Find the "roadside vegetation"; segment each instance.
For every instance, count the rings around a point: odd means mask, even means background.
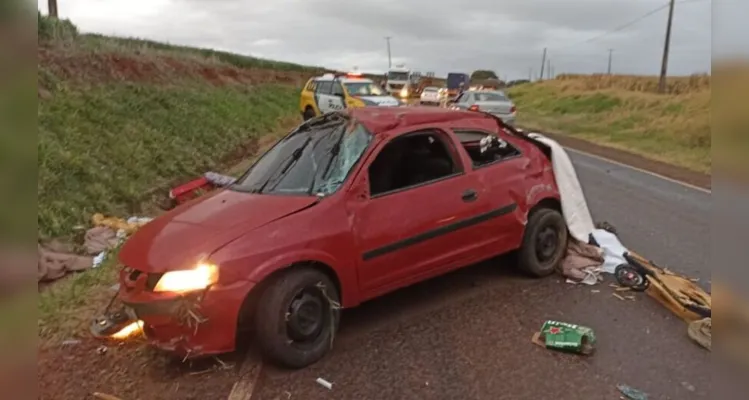
[[[526,128],[569,135],[607,146],[633,152],[649,158],[709,174],[712,166],[710,113],[711,95],[711,80],[709,76],[671,77],[668,82],[668,94],[662,95],[657,93],[657,77],[591,75],[562,75],[556,79],[513,87],[508,92],[518,106],[518,124]]]
[[[153,215],[159,210],[155,205],[172,186],[194,178],[209,170],[221,172],[256,155],[262,139],[286,130],[300,121],[297,108],[299,86],[311,75],[319,72],[319,68],[276,62],[209,50],[187,48],[140,40],[81,35],[71,22],[51,20],[40,15],[38,29],[38,220],[37,235],[40,241],[59,239],[76,242],[77,226],[88,227],[93,213],[125,217],[133,215]],[[116,278],[116,261],[112,258],[99,268],[70,276],[43,289],[39,296],[39,336],[43,345],[85,335],[91,319],[114,293],[110,289]]]

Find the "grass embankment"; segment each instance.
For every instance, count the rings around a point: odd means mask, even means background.
[[[518,124],[526,128],[565,134],[607,146],[637,153],[649,158],[709,174],[712,162],[711,151],[710,104],[711,96],[710,77],[700,76],[669,79],[668,95],[657,94],[657,78],[646,77],[565,75],[553,80],[518,86],[510,89],[508,93],[519,106]]]
[[[40,19],[38,80],[39,88],[38,121],[38,233],[40,238],[69,237],[77,224],[87,226],[92,214],[97,212],[124,217],[142,212],[156,194],[164,194],[171,185],[193,178],[209,170],[222,171],[233,164],[254,155],[260,138],[275,133],[298,120],[298,91],[301,83],[318,69],[205,50],[184,48],[144,41],[77,35],[74,25]],[[43,291],[39,297],[39,334],[42,339],[62,339],[84,333],[91,316],[114,294],[107,289],[114,282],[115,270],[111,263],[106,266],[70,277]]]

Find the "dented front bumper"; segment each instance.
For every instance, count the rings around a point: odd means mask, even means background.
[[[229,285],[213,286],[206,290],[184,294],[167,292],[154,292],[143,284],[134,283],[122,278],[118,298],[123,305],[118,315],[129,315],[129,322],[118,321],[120,326],[140,320],[144,336],[150,344],[160,349],[174,353],[186,359],[230,352],[235,350],[237,327],[241,308],[244,300],[255,284],[243,280]]]

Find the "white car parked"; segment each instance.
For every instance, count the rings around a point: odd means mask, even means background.
[[[443,91],[436,87],[427,87],[423,89],[420,98],[420,105],[441,105],[443,98]]]

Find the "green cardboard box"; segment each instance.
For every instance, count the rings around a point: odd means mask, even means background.
[[[588,327],[557,321],[549,320],[544,323],[540,331],[534,338],[534,342],[549,349],[587,355],[593,353],[595,349],[596,339],[594,331]]]

